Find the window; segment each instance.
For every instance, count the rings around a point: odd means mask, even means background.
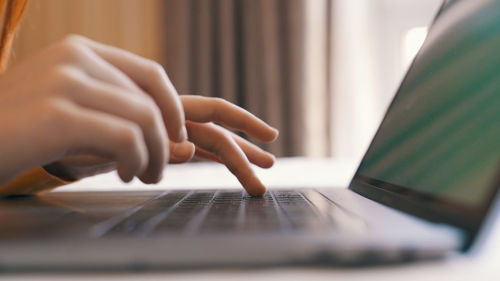
[[[332,69],[330,78],[332,82],[331,143],[331,155],[339,157],[354,157],[358,159],[362,156],[405,72],[424,39],[427,27],[431,22],[440,5],[441,0],[422,0],[418,1],[406,0],[336,0],[331,8],[333,26],[331,30],[332,50],[330,65]]]

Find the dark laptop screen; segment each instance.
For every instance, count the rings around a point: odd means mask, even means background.
[[[467,0],[451,2],[441,10],[432,27],[425,42],[407,74],[357,172],[355,179],[383,189],[421,200],[438,202],[437,206],[451,205],[464,210],[478,210],[489,202],[497,187],[500,163],[500,1]]]

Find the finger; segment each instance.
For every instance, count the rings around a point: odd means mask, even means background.
[[[272,154],[265,151],[241,137],[231,132],[233,138],[239,146],[244,152],[250,162],[262,168],[269,168],[273,166],[275,161],[275,157]]]
[[[196,146],[195,149],[195,155],[198,157],[211,161],[223,164],[223,162],[214,154],[208,151]]]
[[[241,137],[231,132],[228,132],[236,142],[243,151],[247,157],[250,162],[262,168],[268,168],[272,167],[275,161],[275,157],[271,154],[265,151]],[[212,161],[221,163],[220,159],[218,159],[216,155],[198,147],[197,146],[195,155],[202,158]],[[212,131],[213,134],[217,134],[217,130],[221,129],[226,130],[215,125],[207,127],[207,131]]]
[[[134,81],[138,85],[153,97],[161,110],[166,127],[170,137],[177,142],[181,142],[187,139],[187,136],[184,124],[184,111],[177,92],[164,70],[159,64],[121,49],[102,44],[81,36],[72,36],[70,40],[86,45],[90,48],[105,60],[120,70]]]
[[[236,130],[241,131],[261,141],[268,142],[274,141],[278,135],[278,131],[247,111],[222,99],[197,96],[181,96],[182,101],[186,115],[186,119],[189,120],[199,122],[215,122]]]
[[[88,47],[84,45],[69,41],[61,46],[64,47],[59,51],[67,54],[61,57],[66,57],[76,62],[87,74],[95,79],[129,90],[130,92],[146,94],[126,75],[120,70],[113,65],[109,63]]]
[[[168,158],[168,138],[160,112],[155,103],[151,99],[144,96],[133,95],[121,88],[92,79],[76,76],[75,79],[79,79],[80,83],[74,82],[74,90],[67,93],[73,101],[82,106],[91,109],[103,112],[126,119],[140,126],[141,131],[144,136],[148,151],[149,157],[148,167],[139,178],[146,183],[156,183],[161,180],[165,164]]]
[[[249,194],[254,195],[260,195],[266,192],[266,188],[265,187],[255,174],[252,169],[249,162],[244,153],[237,144],[230,134],[210,123],[203,124],[189,121],[187,121],[186,125],[189,137],[191,141],[201,148],[214,153],[236,177]],[[218,128],[215,130],[210,128]]]
[[[188,141],[184,141],[186,142],[178,143],[171,142],[169,143],[170,151],[170,156],[169,163],[184,163],[190,161],[193,157],[195,153],[195,145]]]
[[[70,124],[61,137],[66,143],[62,146],[69,148],[65,152],[65,156],[89,154],[114,159],[117,163],[118,174],[123,181],[128,182],[132,180],[134,176],[140,175],[146,169],[148,161],[148,154],[146,145],[140,129],[137,125],[127,120],[105,113],[81,107],[77,105],[68,102],[61,103],[60,110],[64,112],[65,120],[64,124]]]

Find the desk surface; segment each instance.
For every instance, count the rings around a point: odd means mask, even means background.
[[[442,280],[500,280],[500,226],[495,228],[493,238],[489,242],[486,250],[476,257],[451,257],[442,261],[424,262],[394,266],[389,266],[362,268],[293,267],[256,269],[234,269],[183,271],[131,272],[84,273],[80,274],[45,273],[9,274],[1,277],[11,280],[66,280],[70,279],[79,280],[196,280],[201,279],[210,280],[301,280],[313,278],[317,280],[367,280]],[[148,186],[135,181],[129,184],[124,184],[119,181],[116,175],[112,173],[91,178],[58,189],[58,191],[93,190],[122,190],[142,188],[147,189],[186,188],[226,188],[238,186],[237,180],[221,165],[213,163],[191,163],[179,165],[171,165],[167,167],[164,179],[160,184],[153,186]],[[357,162],[347,159],[310,159],[294,158],[292,159],[279,159],[275,167],[269,170],[256,169],[258,174],[269,188],[298,187],[324,187],[341,188],[346,186],[355,170]]]

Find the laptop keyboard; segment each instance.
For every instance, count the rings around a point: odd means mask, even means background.
[[[324,231],[329,225],[307,198],[298,190],[282,190],[268,191],[263,197],[253,197],[240,190],[199,190],[197,191],[172,191],[163,193],[124,213],[101,222],[93,226],[90,230],[91,235],[95,237],[131,234],[142,236],[170,234],[187,235],[226,233],[246,233],[261,232],[274,233],[294,231],[299,232],[309,232]]]

